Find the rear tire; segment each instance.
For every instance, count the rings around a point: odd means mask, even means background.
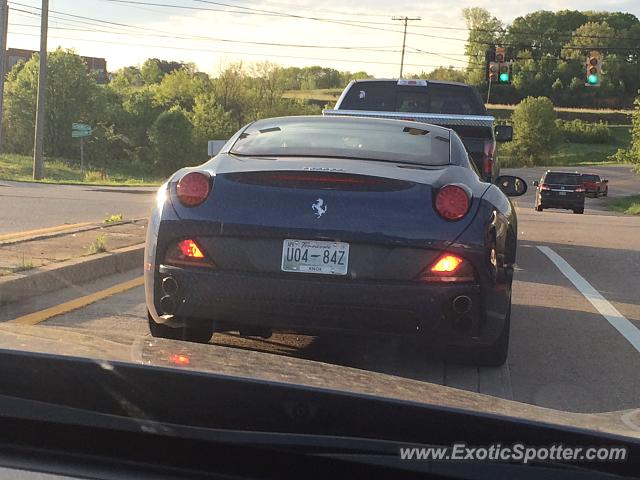
[[[181,340],[196,343],[208,343],[213,335],[213,325],[179,327],[175,328],[162,324],[156,323],[148,311],[148,317],[149,329],[152,336],[156,338],[162,338],[174,340]]]
[[[505,363],[508,357],[509,341],[511,306],[510,301],[504,325],[499,337],[492,345],[484,347],[458,348],[452,348],[448,349],[448,359],[458,362],[460,361],[478,366],[499,367]]]
[[[584,207],[577,209],[573,209],[573,213],[576,214],[583,214],[584,212]]]
[[[545,209],[541,206],[543,205],[536,205],[535,208],[536,211],[541,212]]]

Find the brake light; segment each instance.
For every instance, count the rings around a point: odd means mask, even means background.
[[[495,148],[495,143],[492,141],[485,141],[484,150],[483,173],[489,175],[493,172],[493,167]]]
[[[547,184],[542,183],[539,188],[541,189],[539,190],[550,190],[550,188]]]
[[[575,190],[576,193],[580,193],[585,192],[585,189],[582,187],[577,187]]]
[[[178,243],[178,247],[181,252],[185,257],[192,258],[205,258],[202,252],[194,241],[190,239],[181,241],[182,242]]]
[[[445,253],[438,258],[421,276],[421,281],[434,282],[471,282],[475,280],[475,273],[473,267],[470,262],[456,255]]]
[[[459,220],[465,216],[469,209],[470,205],[470,198],[466,191],[461,187],[456,185],[446,185],[439,190],[435,199],[435,207],[440,216],[446,220],[455,221]]]
[[[169,265],[184,266],[199,266],[212,267],[215,265],[210,261],[208,260],[202,250],[193,239],[185,239],[176,243],[166,251],[164,263]]]
[[[445,255],[438,260],[435,265],[431,267],[431,272],[454,272],[463,261],[461,258],[453,255]]]
[[[176,187],[178,197],[181,203],[188,207],[194,207],[205,201],[210,192],[210,187],[211,181],[209,175],[201,172],[190,172],[181,178]]]

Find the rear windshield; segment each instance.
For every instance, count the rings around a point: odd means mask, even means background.
[[[426,86],[399,86],[394,82],[356,82],[348,91],[339,109],[354,110],[387,111],[417,113],[451,114],[466,115],[486,115],[486,109],[474,91],[469,87],[454,85],[447,85],[430,83]]]
[[[381,122],[370,122],[364,123],[350,122],[302,121],[296,122],[288,122],[277,125],[268,125],[261,123],[250,126],[238,139],[231,149],[232,154],[259,156],[281,156],[332,157],[389,161],[425,165],[445,165],[450,163],[449,133],[436,128],[433,133],[420,125],[409,127],[402,123],[392,124]]]
[[[568,185],[577,185],[581,184],[582,179],[580,175],[571,174],[555,173],[549,173],[545,179],[545,183],[557,184]]]
[[[590,174],[583,174],[582,176],[582,180],[585,181],[591,181],[596,182],[600,180],[599,176],[598,175]]]

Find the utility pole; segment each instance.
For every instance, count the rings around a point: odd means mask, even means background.
[[[4,108],[3,110],[4,100],[4,90],[6,71],[7,34],[8,24],[8,12],[9,8],[6,0],[0,0],[0,154],[3,149],[3,134],[2,136]]]
[[[409,21],[417,21],[421,20],[421,17],[408,17],[406,16],[402,17],[394,16],[391,20],[400,21],[404,21],[404,30],[402,50],[401,58],[400,73],[399,78],[402,78],[403,74],[404,59],[405,51],[406,40],[407,30],[407,26]]]
[[[37,103],[34,149],[34,155],[33,176],[34,180],[41,180],[44,176],[44,161],[43,157],[44,147],[44,137],[46,126],[46,104],[47,68],[48,64],[47,51],[48,20],[49,6],[49,0],[42,0],[41,15],[41,31],[40,54]]]

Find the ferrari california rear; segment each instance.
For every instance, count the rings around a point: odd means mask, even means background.
[[[499,187],[480,181],[457,134],[443,127],[406,121],[323,117],[285,117],[258,121],[240,130],[212,160],[198,167],[181,169],[161,188],[150,220],[145,256],[145,289],[151,335],[200,342],[208,342],[214,332],[237,331],[242,335],[269,336],[275,329],[315,334],[330,332],[399,335],[448,346],[467,360],[494,365],[503,363],[507,356],[512,274],[516,251],[516,217],[508,199]],[[521,195],[513,178],[502,177],[502,190]]]

